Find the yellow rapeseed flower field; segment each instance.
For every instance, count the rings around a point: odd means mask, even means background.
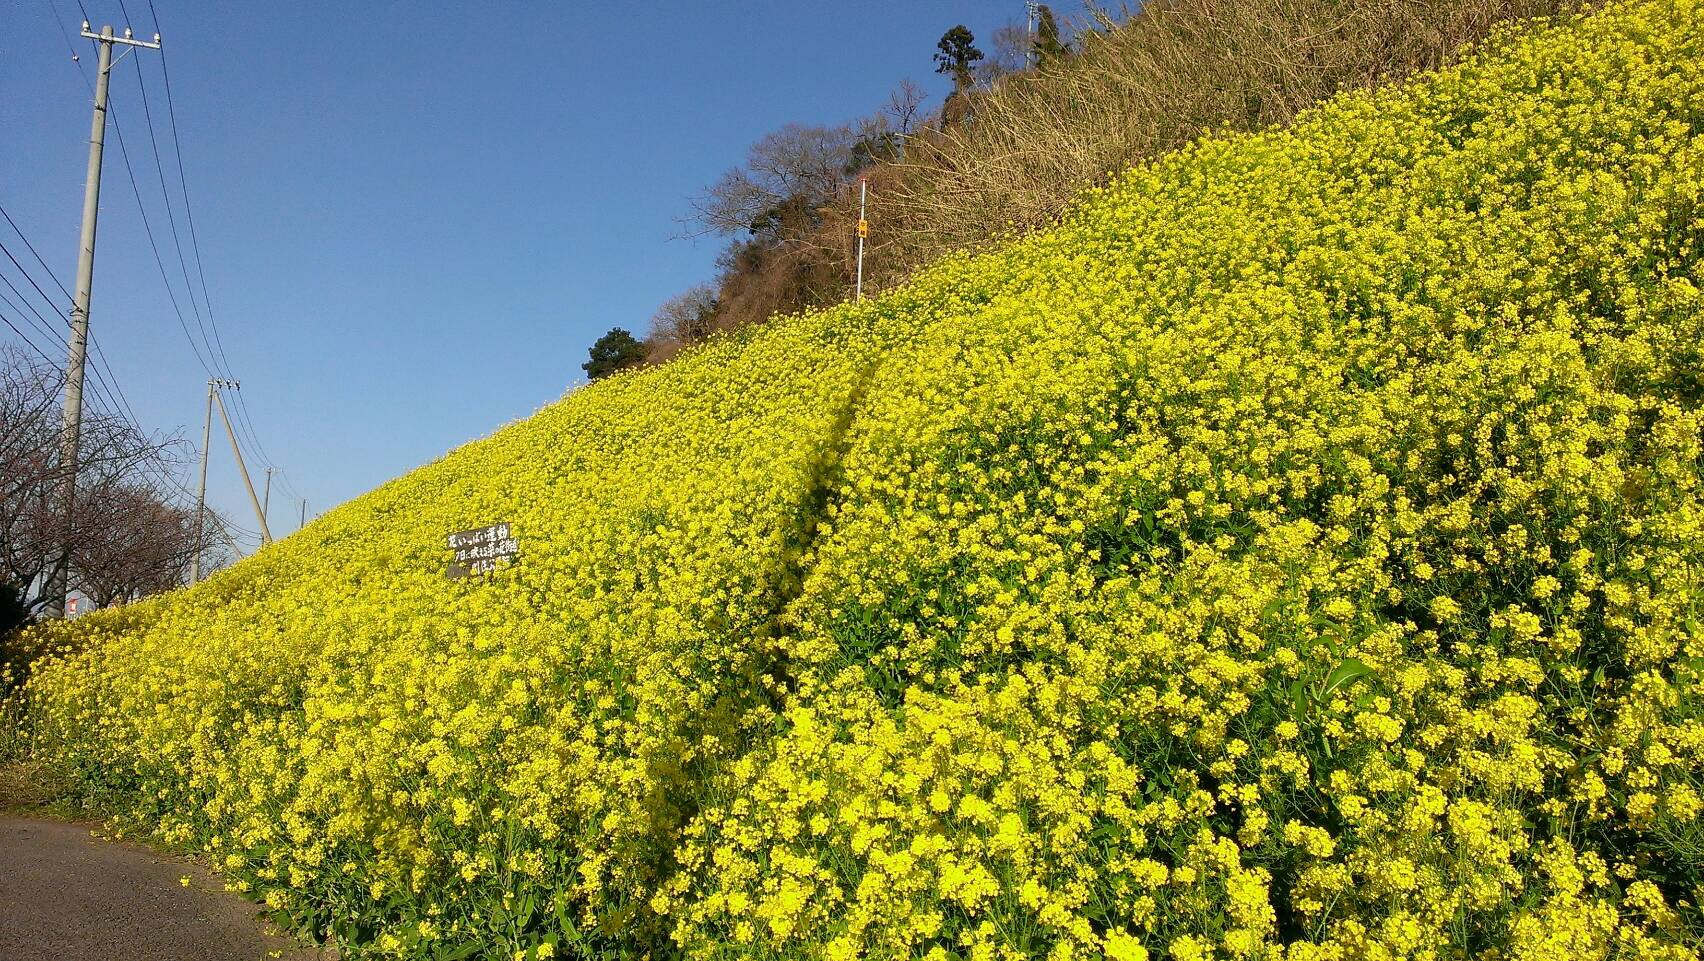
[[[204,848],[236,887],[357,956],[1023,959],[1698,961],[1704,937],[1704,370],[1704,5],[1698,0],[1627,0],[1583,18],[1504,35],[1458,67],[1394,88],[1342,96],[1280,132],[1206,140],[1092,191],[1057,228],[942,264],[881,300],[786,319],[594,386],[363,497],[196,588],[42,630],[63,652],[41,663],[23,693],[35,756],[66,771],[80,794],[164,839]],[[447,532],[511,521],[521,557],[488,576],[447,580]]]

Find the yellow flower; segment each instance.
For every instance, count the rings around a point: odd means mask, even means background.
[[[622,957],[1131,958],[1321,960],[1466,957],[1699,959],[1698,893],[1677,889],[1671,867],[1700,815],[1704,415],[1697,402],[1698,345],[1704,22],[1700,0],[1609,0],[1585,15],[1523,24],[1412,83],[1346,92],[1282,127],[1200,141],[1100,182],[1053,225],[932,266],[885,296],[782,318],[598,383],[365,495],[192,588],[26,632],[46,650],[4,710],[78,798],[224,867],[230,888],[369,938],[350,954],[507,956],[518,939],[570,928]],[[448,579],[450,532],[509,522],[517,559],[473,578]]]
[[[1111,961],[1148,961],[1149,953],[1139,940],[1123,932],[1109,932],[1105,939],[1104,956]]]

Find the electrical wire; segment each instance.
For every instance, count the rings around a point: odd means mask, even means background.
[[[139,58],[134,58],[144,116],[170,231],[179,263],[186,295],[190,302],[202,340],[210,358],[216,358],[221,362],[213,366],[220,369],[222,376],[230,376],[230,364],[216,335],[211,338],[191,281],[178,227],[171,195],[166,179],[156,128],[153,120],[145,75]],[[127,22],[131,19],[121,1],[120,6]],[[163,45],[160,51],[163,58]],[[187,209],[187,192],[185,204]]]
[[[120,150],[149,244],[181,329],[200,365],[210,378],[215,377],[214,369],[203,355],[201,348],[190,331],[169,278],[152,229],[128,153],[118,115],[112,104],[109,94],[108,113],[112,120]]]
[[[0,249],[37,292],[45,302],[53,303],[53,298],[44,292],[27,270],[4,244],[0,242]]]
[[[142,426],[98,340],[90,333],[89,345],[93,361],[87,368],[92,377],[88,399],[93,409],[123,423],[140,437],[151,436]],[[17,303],[0,291],[0,299],[28,323],[30,314],[35,318],[34,329],[54,343],[59,340],[46,319],[11,280],[0,274],[0,280],[20,298]],[[150,457],[140,465],[166,484],[163,494],[185,496],[188,490]],[[28,237],[8,214],[0,210],[14,231],[30,250],[52,281],[65,293],[64,286],[53,273]],[[9,258],[51,310],[58,307],[24,266],[6,250]],[[43,350],[8,318],[5,323],[50,365],[57,368],[58,362]]]
[[[150,247],[180,327],[198,362],[209,377],[220,376],[235,380],[212,305],[187,182],[166,53],[163,47],[159,51],[174,160],[178,170],[178,189],[183,203],[200,292],[199,304],[190,277],[172,205],[173,198],[165,175],[142,69],[138,60],[138,80],[156,168],[184,284],[201,336],[200,342],[192,335],[171,281],[150,222],[117,113],[109,93],[108,114],[112,120],[126,171]],[[282,473],[262,444],[248,405],[241,392],[232,392],[236,414],[234,421],[240,439],[239,448],[247,446],[256,462]],[[93,88],[70,36],[58,14],[56,0],[46,0],[86,87],[93,93]],[[122,406],[129,411],[129,404],[97,343],[90,340],[100,365],[104,367]],[[156,36],[160,33],[157,11],[152,0],[148,4]],[[77,5],[86,23],[91,21],[86,6],[79,0]],[[127,23],[132,22],[125,4],[120,0],[121,11]],[[286,476],[284,485],[300,499],[300,495]],[[97,384],[101,381],[101,372],[99,366],[95,370]],[[47,273],[64,290],[50,268]],[[31,251],[46,268],[46,264],[31,246]],[[205,324],[200,310],[204,304],[206,313]],[[249,532],[252,537],[259,538],[259,533]]]
[[[188,185],[169,72],[169,59],[163,45],[159,52],[172,148],[179,178],[178,185],[183,204],[201,291],[201,302],[205,305],[208,325],[212,331],[212,341],[208,348],[210,357],[215,350],[228,376],[232,370],[222,340],[222,333],[217,321],[206,279],[204,260],[200,250]],[[245,397],[239,392],[234,395],[239,430],[263,466],[277,466],[262,442]],[[162,32],[153,0],[148,0],[149,11],[156,36]],[[186,289],[189,285],[187,266],[180,244],[178,251],[180,263],[184,271]],[[145,81],[142,85],[144,109],[148,113],[148,97]],[[167,197],[169,211],[170,200],[162,170],[160,174],[162,190]],[[150,111],[148,120],[151,138],[154,130]],[[120,0],[121,9],[129,21],[128,11]],[[159,161],[157,141],[155,149],[157,166]],[[191,290],[192,306],[195,298]],[[142,76],[138,64],[138,77]],[[174,242],[176,237],[174,220]]]
[[[207,307],[208,317],[221,357],[225,356],[221,335],[213,310],[205,275],[204,264],[200,250],[187,183],[171,85],[169,71],[169,61],[163,44],[159,52],[174,156],[178,168],[180,191],[182,195],[193,252],[202,291],[202,298]],[[149,0],[150,17],[153,21],[156,35],[160,33],[160,27],[153,0]]]
[[[0,205],[0,213],[11,227],[53,282],[60,290],[68,302],[74,299],[72,294],[62,283],[6,210],[3,205]],[[10,251],[7,256],[11,257]]]
[[[59,335],[54,334],[51,326],[37,309],[29,302],[29,298],[4,274],[0,274],[0,281],[18,297],[23,306],[21,308],[14,303],[14,308],[21,312],[25,311],[34,316],[36,329],[46,334],[50,341],[58,339]]]
[[[57,363],[44,351],[21,329],[6,314],[0,314],[0,321],[13,331],[15,335],[51,365]]]

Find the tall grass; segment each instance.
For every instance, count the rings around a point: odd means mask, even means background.
[[[992,237],[1049,224],[1083,190],[1106,182],[1113,173],[1187,143],[1204,132],[1251,131],[1287,122],[1302,110],[1342,91],[1372,86],[1451,64],[1505,21],[1558,15],[1584,6],[1576,0],[1159,0],[1123,17],[1101,16],[1099,28],[1082,32],[1077,54],[1039,71],[1010,75],[977,94],[965,122],[927,128],[911,137],[902,160],[871,169],[866,287],[888,287],[949,252],[985,245]],[[758,257],[724,277],[720,323],[728,328],[766,321],[775,313],[843,300],[852,289],[858,214],[856,190],[820,212],[818,228]]]

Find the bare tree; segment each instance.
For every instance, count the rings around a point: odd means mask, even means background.
[[[887,126],[902,138],[910,136],[922,119],[922,106],[928,97],[928,92],[918,83],[908,78],[903,80],[891,94],[881,110],[881,117]]]
[[[715,318],[718,302],[714,288],[707,284],[700,284],[665,302],[652,317],[649,338],[653,343],[682,347],[701,341],[715,331]]]
[[[174,561],[144,556],[144,545],[170,542],[169,532],[152,532],[144,538],[134,529],[164,523],[175,511],[180,517],[193,511],[173,504],[172,475],[183,459],[185,445],[178,439],[145,436],[129,421],[94,410],[86,411],[77,461],[77,513],[67,542],[57,498],[66,473],[60,454],[60,424],[58,404],[62,381],[59,371],[9,346],[0,346],[0,579],[28,598],[29,613],[40,613],[54,600],[39,591],[62,566],[69,563],[72,585],[99,602],[98,591],[116,600],[119,583],[136,586],[123,593],[157,589],[162,581],[114,576],[105,570],[113,551],[129,547],[137,554],[126,563],[169,568]],[[172,553],[195,548],[178,544]],[[199,547],[208,550],[207,537]]]
[[[104,490],[92,493],[84,510],[97,514],[90,521],[102,531],[100,536],[81,539],[75,546],[72,561],[73,582],[100,608],[183,586],[196,555],[222,555],[225,535],[219,518],[209,518],[198,542],[194,507],[175,504],[162,498],[154,488],[120,480]]]
[[[992,36],[991,47],[992,53],[975,65],[974,74],[979,84],[985,87],[1004,76],[1026,70],[1029,66],[1032,44],[1032,37],[1026,24],[1009,22],[996,29]]]
[[[814,222],[816,208],[831,201],[846,181],[848,171],[855,166],[854,147],[863,137],[864,132],[850,125],[830,127],[789,124],[765,136],[750,148],[745,164],[724,174],[722,178],[692,201],[696,234],[736,235],[743,233],[764,241],[779,242]]]

